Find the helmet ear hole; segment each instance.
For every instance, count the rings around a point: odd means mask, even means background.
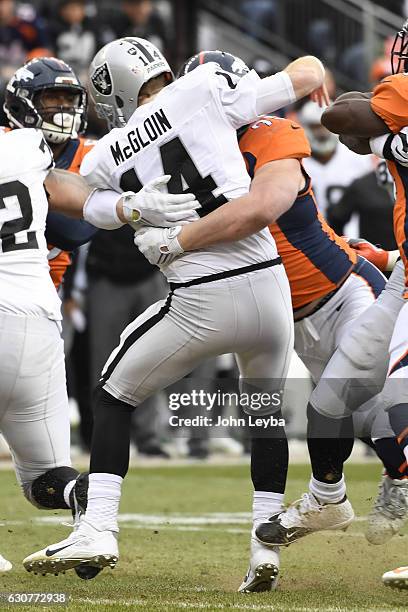
[[[115,96],[115,101],[118,108],[122,109],[124,106],[124,102],[122,98],[120,96],[116,95]]]

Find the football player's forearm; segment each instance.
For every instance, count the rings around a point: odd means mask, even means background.
[[[200,220],[184,226],[178,238],[179,243],[185,251],[196,250],[220,243],[232,242],[241,240],[263,229],[272,223],[292,205],[297,193],[296,189],[280,189],[278,185],[274,189],[272,198],[270,198],[270,190],[262,192],[258,185],[256,190],[251,189],[250,193],[224,205]]]
[[[214,245],[219,243],[232,242],[240,240],[264,228],[268,223],[263,212],[255,213],[251,210],[251,199],[249,194],[230,202],[222,206],[205,217],[195,222],[185,225],[178,237],[178,241],[185,251],[189,251],[196,250]]]
[[[93,189],[83,207],[83,213],[84,219],[97,228],[107,230],[113,230],[118,229],[126,223],[126,220],[122,221],[121,218],[123,215],[123,199],[120,194],[112,190]]]
[[[325,76],[325,70],[321,61],[317,58],[313,56],[306,56],[298,59],[288,65],[284,70],[289,76],[292,82],[293,87],[297,100],[309,94],[323,85]]]
[[[298,193],[303,187],[305,182],[299,161],[295,159],[284,159],[267,163],[256,171],[248,194],[225,204],[199,221],[186,225],[178,237],[178,241],[185,250],[195,250],[213,245],[222,242],[231,242],[243,239],[263,229],[272,223],[291,207],[296,198]]]
[[[44,185],[47,192],[50,210],[61,213],[74,218],[83,219],[83,206],[92,190],[81,176],[63,170],[55,169],[50,171],[44,182]]]

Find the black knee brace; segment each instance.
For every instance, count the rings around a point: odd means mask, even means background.
[[[24,492],[31,503],[40,508],[47,509],[64,509],[69,508],[64,499],[64,490],[67,484],[78,477],[79,472],[72,467],[64,466],[49,470],[37,478],[30,484],[29,489]]]

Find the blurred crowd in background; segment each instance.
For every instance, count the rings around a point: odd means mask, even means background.
[[[67,273],[62,291],[69,392],[77,411],[76,444],[85,451],[89,449],[92,427],[92,392],[104,363],[118,342],[120,331],[149,305],[167,294],[165,278],[134,248],[132,229],[126,226],[114,232],[99,231],[91,242],[72,255],[73,262]],[[30,58],[52,55],[69,63],[86,86],[88,65],[99,48],[114,39],[125,36],[139,36],[149,39],[173,60],[175,71],[183,58],[177,58],[178,30],[174,11],[177,0],[121,0],[116,1],[66,0],[23,2],[0,0],[0,99],[2,108],[5,87],[13,72]],[[319,56],[332,70],[328,71],[327,84],[331,97],[335,98],[344,88],[336,83],[337,71],[352,83],[370,88],[390,72],[390,55],[391,36],[377,37],[370,51],[373,61],[367,66],[365,31],[362,23],[352,30],[342,31],[343,20],[334,18],[328,3],[317,0],[222,0],[222,15],[217,13],[218,2],[194,3],[198,8],[212,10],[212,18],[229,19],[236,32],[235,49],[225,48],[225,39],[215,40],[213,47],[238,53],[240,32],[249,39],[243,58],[264,77],[280,68],[276,34],[298,49]],[[371,157],[354,155],[320,124],[321,112],[313,102],[307,102],[296,107],[282,110],[282,114],[298,121],[306,128],[313,154],[304,164],[313,181],[318,205],[336,232],[353,237],[363,237],[388,249],[395,248],[392,227],[392,196],[379,183],[387,183],[386,171]],[[133,439],[135,448],[143,455],[167,457],[166,424],[163,418],[166,395],[161,394],[150,399],[135,411]],[[245,445],[225,431],[225,438],[212,439],[209,435],[194,436],[187,432],[185,442],[177,441],[177,452],[204,459],[213,449],[238,454],[245,451]],[[191,379],[235,378],[234,363],[232,356],[224,356],[194,372]],[[295,437],[304,437],[304,410],[307,400],[307,381],[304,399],[300,398],[300,406],[291,406],[288,412],[292,415],[289,431]],[[408,0],[383,0],[370,4],[395,14],[397,23],[408,16]],[[105,128],[90,107],[87,137],[97,138],[104,134]],[[214,36],[214,29],[201,18],[196,46]],[[307,375],[295,361],[290,375],[307,379]],[[271,36],[271,55],[265,46],[264,32]],[[1,110],[0,125],[7,125],[7,120]],[[307,24],[302,16],[307,8]]]

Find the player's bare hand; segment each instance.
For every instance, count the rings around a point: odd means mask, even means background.
[[[175,225],[181,225],[195,220],[199,217],[195,211],[201,206],[195,198],[194,194],[188,193],[172,194],[167,192],[167,185],[172,176],[166,175],[153,180],[143,187],[143,189],[137,193],[129,192],[123,194],[122,199],[122,211],[123,217],[119,214],[121,220],[130,224],[136,229],[142,226],[159,227],[171,227]]]
[[[134,240],[135,244],[151,264],[160,266],[167,265],[184,252],[177,238],[183,228],[180,225],[172,228],[154,228],[142,227],[135,232]]]
[[[322,85],[322,86],[313,91],[310,95],[310,99],[316,103],[321,107],[324,108],[326,107],[331,103],[327,88],[325,84]]]

